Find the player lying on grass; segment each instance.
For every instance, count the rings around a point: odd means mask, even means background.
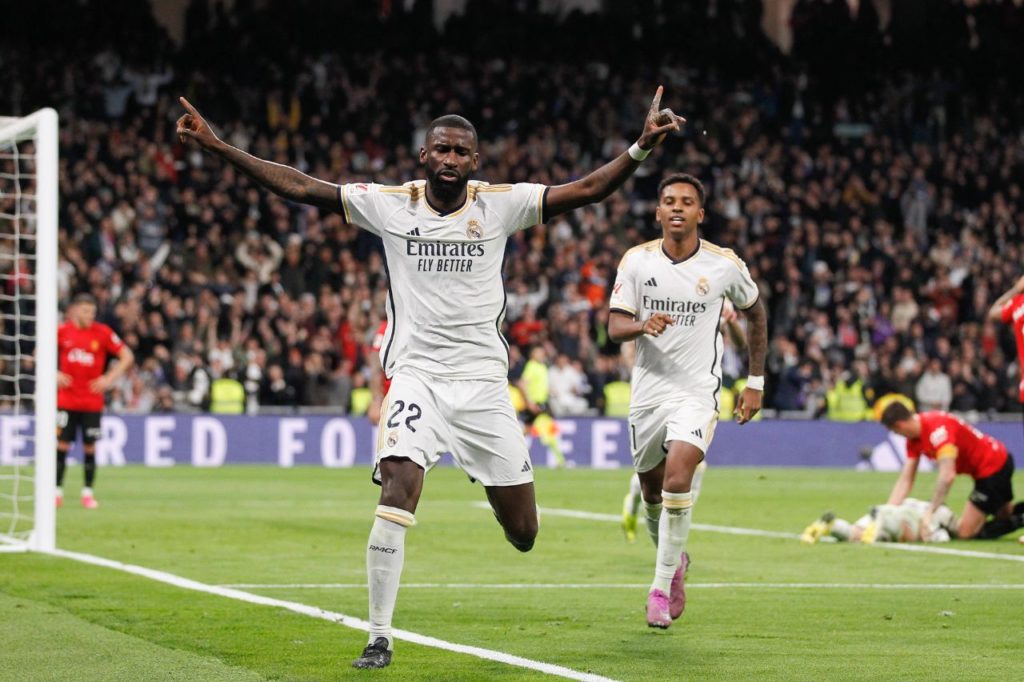
[[[821,518],[808,526],[801,535],[801,541],[806,544],[816,544],[822,537],[829,536],[841,542],[869,543],[882,542],[947,542],[956,532],[956,518],[951,509],[943,504],[931,515],[930,525],[926,527],[922,522],[930,507],[929,502],[907,497],[900,505],[885,504],[873,506],[869,512],[852,523],[836,516],[831,512],[824,513]]]

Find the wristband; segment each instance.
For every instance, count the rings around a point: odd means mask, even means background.
[[[651,150],[646,150],[641,148],[635,141],[629,148],[628,151],[629,156],[634,160],[639,162],[644,160],[651,152]]]
[[[764,375],[760,376],[748,376],[747,381],[745,387],[750,389],[764,392]]]

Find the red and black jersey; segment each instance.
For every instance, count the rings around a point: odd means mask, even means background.
[[[976,480],[985,478],[998,472],[1006,462],[1007,452],[1005,445],[952,415],[941,411],[920,413],[921,433],[916,439],[907,439],[907,455],[912,458],[924,455],[931,459],[936,460],[948,457],[955,457],[956,473],[969,475]]]
[[[119,353],[124,346],[123,342],[111,328],[101,323],[94,323],[88,327],[82,329],[69,321],[62,324],[58,330],[58,355],[59,371],[70,376],[72,380],[70,385],[58,390],[58,408],[62,410],[89,412],[102,412],[104,405],[104,395],[90,390],[90,383],[104,373],[108,355]]]

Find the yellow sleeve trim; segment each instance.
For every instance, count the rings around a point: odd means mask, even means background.
[[[703,245],[709,253],[723,257],[734,263],[738,268],[742,270],[744,265],[743,261],[730,249],[717,246],[705,240],[701,240]]]
[[[958,455],[958,450],[956,446],[952,444],[946,444],[940,448],[936,453],[936,459],[942,459],[951,458],[955,459]]]

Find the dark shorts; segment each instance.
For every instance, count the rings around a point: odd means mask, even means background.
[[[101,436],[101,412],[88,412],[65,410],[58,410],[57,417],[58,439],[64,443],[72,443],[76,440],[77,432],[81,429],[83,442],[87,445],[94,444]]]
[[[995,514],[1009,502],[1013,501],[1012,478],[1014,470],[1014,460],[1012,454],[1008,453],[1007,459],[1002,468],[994,474],[985,478],[976,480],[974,488],[969,497],[969,501],[985,513],[990,515]]]

